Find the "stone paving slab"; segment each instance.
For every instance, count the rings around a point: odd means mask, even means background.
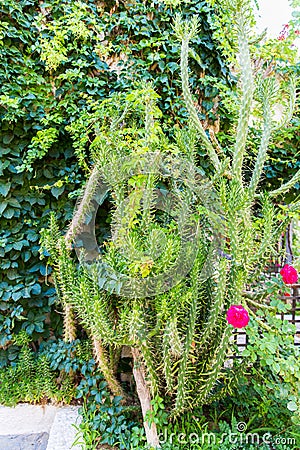
[[[58,408],[54,406],[48,405],[43,406],[24,404],[19,404],[15,407],[0,406],[0,436],[4,435],[33,434],[45,432],[49,433],[51,428]]]
[[[15,407],[10,407],[0,406],[0,450],[82,450],[82,445],[72,446],[76,436],[77,431],[73,424],[80,424],[80,418],[78,411],[79,406],[71,406],[57,407],[49,405],[42,406],[25,404],[20,404]]]
[[[47,450],[47,445],[49,434],[44,432],[44,433],[11,436],[11,435],[0,436],[0,450],[30,450],[28,449],[35,450]]]
[[[47,447],[47,450],[82,450],[82,445],[76,445],[72,446],[76,436],[77,432],[76,428],[72,425],[74,424],[78,425],[80,423],[80,419],[78,415],[78,407],[74,406],[67,407],[61,408],[58,409],[51,429]]]

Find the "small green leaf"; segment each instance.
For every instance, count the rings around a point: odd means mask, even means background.
[[[8,144],[10,144],[14,137],[14,134],[5,134],[2,139],[2,142],[7,145]]]
[[[64,192],[65,188],[64,186],[60,187],[56,187],[56,186],[51,188],[51,192],[54,197],[58,199],[59,196]]]
[[[23,241],[18,241],[20,242],[16,242],[13,244],[13,248],[16,250],[20,250],[19,251],[22,249],[23,245]]]
[[[33,292],[31,293],[37,295],[41,293],[41,288],[40,284],[35,284],[32,288],[31,292]]]
[[[3,216],[8,219],[11,219],[14,215],[14,209],[10,208],[8,208],[3,212]]]
[[[4,212],[8,204],[9,203],[3,202],[1,202],[0,207],[0,215]]]
[[[19,300],[22,296],[22,295],[21,291],[16,291],[18,292],[14,292],[12,295],[13,300],[15,301]]]
[[[2,182],[0,185],[0,194],[5,197],[6,197],[11,187],[11,183],[10,182],[3,184]]]
[[[287,408],[291,411],[296,411],[298,409],[297,405],[295,401],[291,401],[287,404]]]

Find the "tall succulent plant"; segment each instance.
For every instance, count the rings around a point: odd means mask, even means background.
[[[177,415],[186,409],[209,402],[230,390],[235,374],[224,367],[233,329],[225,320],[226,310],[233,304],[242,305],[249,310],[262,305],[266,294],[257,282],[262,271],[288,221],[288,213],[283,221],[271,199],[289,190],[300,178],[300,170],[292,179],[275,191],[268,194],[259,191],[259,185],[267,155],[268,147],[275,125],[271,111],[278,87],[276,79],[255,77],[252,68],[248,40],[246,3],[242,1],[231,1],[239,45],[240,79],[241,93],[235,143],[228,158],[219,145],[215,147],[201,124],[189,87],[188,61],[190,40],[197,33],[198,25],[196,19],[189,24],[183,22],[177,17],[174,28],[181,41],[181,70],[183,94],[192,125],[186,130],[176,130],[174,141],[170,141],[163,133],[157,120],[159,113],[154,92],[148,87],[121,98],[111,123],[96,125],[94,111],[80,123],[89,123],[89,136],[94,125],[95,138],[91,145],[94,167],[65,238],[60,237],[53,218],[49,230],[44,231],[43,244],[50,254],[55,268],[57,288],[66,303],[72,306],[98,346],[98,361],[113,393],[123,393],[113,368],[115,364],[114,356],[124,344],[131,347],[134,361],[134,374],[143,412],[148,443],[155,447],[159,446],[155,423],[148,424],[146,412],[152,409],[151,399],[158,395],[163,397],[173,415]],[[157,291],[141,298],[134,281],[146,280],[165,267],[174,267],[180,244],[179,234],[180,226],[154,212],[159,198],[157,169],[162,161],[165,169],[159,173],[165,190],[173,188],[184,207],[176,210],[179,225],[190,209],[201,228],[197,233],[197,251],[190,271],[169,289],[160,290],[161,286],[156,285]],[[98,191],[102,179],[110,188],[114,209],[112,213],[113,237],[106,245],[100,267],[91,261],[78,267],[71,259],[71,243],[78,233],[87,231],[95,218],[95,195],[102,198]],[[246,184],[243,174],[251,107],[256,90],[262,106],[263,126],[261,139],[250,182]],[[198,186],[199,177],[195,149],[199,144],[204,147],[215,170],[215,176]],[[126,273],[132,282],[132,296],[119,296]],[[137,118],[129,114],[135,108],[145,113],[145,127],[141,129]],[[208,201],[199,202],[191,188],[197,186]],[[142,167],[151,159],[154,171],[145,174]],[[212,248],[212,236],[219,235],[218,248]],[[108,266],[122,274],[118,280],[109,272]],[[171,167],[173,180],[166,181]],[[299,205],[290,205],[290,210],[295,210]],[[169,279],[162,279],[161,284],[168,283]],[[160,246],[164,250],[157,258]],[[219,206],[210,209],[211,203]]]

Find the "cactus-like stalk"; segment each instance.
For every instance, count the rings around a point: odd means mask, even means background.
[[[76,235],[79,231],[86,216],[91,207],[91,202],[97,189],[98,189],[100,176],[101,174],[97,165],[93,169],[85,187],[84,193],[81,199],[73,216],[73,218],[68,230],[65,236],[65,240],[69,246]]]
[[[162,345],[163,351],[163,368],[164,376],[166,380],[166,386],[168,391],[171,392],[174,390],[174,382],[173,365],[174,353],[172,356],[171,345],[170,345],[172,338],[171,333],[172,335],[172,328],[171,321],[166,324],[164,332]]]
[[[294,186],[300,179],[300,170],[298,170],[294,176],[286,183],[285,183],[282,185],[277,189],[273,191],[271,191],[269,195],[272,197],[276,197],[280,195],[284,194],[294,187]]]
[[[288,97],[284,111],[281,119],[275,128],[276,129],[280,129],[288,124],[291,120],[293,116],[295,109],[297,97],[296,79],[295,75],[291,74],[289,75],[288,94],[287,92]]]
[[[159,389],[159,384],[158,375],[155,369],[154,356],[149,345],[145,345],[147,341],[149,344],[149,339],[147,339],[147,325],[144,320],[145,314],[144,308],[142,306],[139,301],[135,300],[132,305],[131,316],[129,320],[128,327],[129,328],[128,333],[130,337],[131,342],[135,342],[136,346],[139,350],[144,360],[147,371],[148,383],[150,387],[150,393],[154,396],[158,393]]]
[[[121,396],[124,402],[127,397],[118,381],[115,377],[112,369],[110,366],[107,354],[100,340],[93,335],[92,338],[92,343],[96,361],[100,369],[104,376],[110,390],[116,396]]]
[[[178,371],[177,386],[177,392],[174,410],[175,414],[179,413],[185,409],[185,405],[187,392],[186,386],[187,370],[188,362],[189,358],[192,348],[193,339],[195,339],[195,330],[197,321],[198,305],[199,300],[198,297],[199,293],[198,291],[200,287],[197,282],[197,278],[200,267],[196,267],[199,265],[199,260],[194,267],[192,273],[192,289],[188,292],[189,302],[189,311],[186,331],[185,334],[185,342],[183,343],[183,347],[182,354]]]
[[[263,104],[263,110],[264,124],[262,136],[254,169],[251,180],[249,186],[249,194],[250,198],[253,198],[261,176],[267,156],[267,152],[272,130],[271,98],[273,94],[274,86],[274,79],[266,79],[263,84],[267,85],[263,91],[263,96],[262,100]]]
[[[232,327],[229,325],[227,325],[220,340],[219,346],[218,347],[211,362],[210,368],[206,378],[206,382],[202,384],[200,388],[200,392],[195,399],[195,403],[203,404],[208,398],[213,388],[218,381],[219,375],[222,369],[227,352],[228,347],[230,338],[232,335]]]
[[[150,143],[151,143],[151,135],[153,131],[154,123],[154,119],[152,111],[153,105],[153,100],[149,98],[148,98],[145,103],[145,135],[146,145]]]
[[[199,137],[206,148],[210,159],[215,168],[218,170],[220,169],[220,161],[215,149],[206,134],[198,116],[189,87],[188,63],[189,51],[189,43],[192,33],[185,32],[182,36],[181,53],[181,72],[182,86],[183,94],[186,106],[194,126],[199,133]]]
[[[218,284],[217,291],[215,296],[215,300],[212,305],[211,309],[210,309],[208,318],[203,328],[203,331],[198,344],[200,348],[204,346],[214,331],[224,304],[224,299],[226,290],[227,272],[227,268],[228,264],[226,259],[222,259],[218,271],[218,276],[219,278],[217,282]]]
[[[248,132],[248,126],[251,110],[254,86],[249,46],[248,41],[248,32],[244,8],[243,3],[237,13],[237,25],[239,54],[239,62],[241,70],[241,80],[240,78],[242,97],[241,96],[239,117],[236,134],[236,139],[233,154],[232,167],[232,171],[237,180],[242,184],[242,168]]]
[[[73,308],[70,304],[65,304],[64,307],[64,341],[67,342],[71,342],[75,340],[76,338],[76,325]]]

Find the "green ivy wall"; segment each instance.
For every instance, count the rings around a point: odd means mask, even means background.
[[[86,178],[88,160],[77,158],[67,128],[92,102],[105,98],[114,92],[128,90],[143,81],[151,81],[161,97],[160,106],[168,120],[184,121],[186,116],[181,97],[179,74],[179,47],[171,26],[175,11],[158,0],[148,1],[75,2],[67,0],[43,2],[26,0],[0,0],[0,78],[2,87],[0,98],[1,131],[0,146],[0,365],[16,357],[16,348],[10,344],[12,335],[24,328],[34,342],[61,335],[61,320],[50,270],[39,257],[39,234],[41,229],[47,226],[50,211],[55,211],[63,228],[71,218],[77,192]],[[192,0],[183,11],[184,15],[201,14],[201,32],[193,46],[200,58],[192,63],[193,73],[191,80],[194,92],[202,93],[198,100],[203,115],[214,119],[213,100],[218,92],[215,87],[202,84],[204,73],[227,84],[232,81],[212,38],[210,23],[212,13],[205,2]]]

